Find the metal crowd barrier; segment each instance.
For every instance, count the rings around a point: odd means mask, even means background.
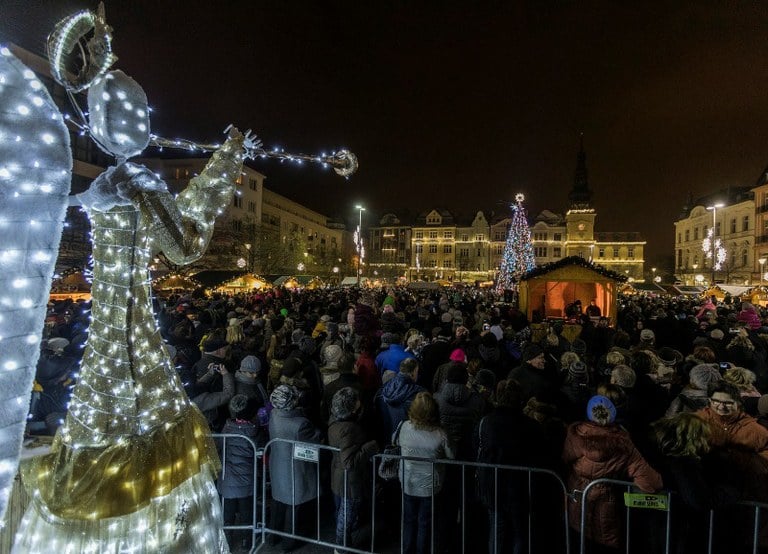
[[[347,534],[345,521],[345,531],[342,544],[323,540],[321,536],[320,503],[322,494],[320,465],[322,452],[337,453],[340,449],[330,446],[312,443],[307,443],[278,438],[269,440],[263,451],[262,492],[263,498],[267,499],[267,479],[269,458],[273,455],[274,446],[278,444],[288,444],[291,454],[291,488],[292,492],[291,525],[290,532],[271,528],[266,519],[266,499],[262,504],[261,544],[256,547],[255,552],[259,551],[266,543],[266,535],[274,535],[285,538],[298,540],[308,543],[331,548],[343,548],[345,552],[364,554],[370,554],[374,550],[366,551],[347,546]],[[316,510],[316,528],[314,537],[298,534],[296,528],[296,462],[301,463],[310,463],[317,464],[315,475],[316,487],[316,495],[314,499]],[[348,471],[344,469],[344,494],[341,500],[343,504],[343,513],[346,518],[347,510],[347,495]]]
[[[430,464],[433,484],[431,498],[432,516],[430,536],[431,551],[435,551],[435,466],[458,467],[461,472],[461,500],[460,504],[461,532],[461,553],[467,552],[466,528],[467,470],[471,470],[470,478],[474,479],[476,469],[486,469],[494,471],[494,521],[489,533],[493,533],[493,553],[499,554],[498,536],[499,500],[499,472],[525,473],[527,477],[528,508],[527,513],[527,544],[529,554],[534,553],[533,520],[533,475],[546,476],[556,483],[562,500],[563,522],[562,520],[563,542],[566,554],[570,554],[569,528],[567,507],[568,497],[566,485],[557,473],[546,469],[441,459],[427,459],[414,457],[377,454],[373,459],[372,514],[371,551],[374,551],[376,523],[375,511],[376,503],[376,470],[381,460],[395,458],[400,460],[400,476],[404,473],[402,461],[411,461]],[[400,537],[400,551],[404,551],[403,519],[401,516]],[[405,492],[400,487],[401,513],[404,517]],[[473,543],[471,552],[478,552],[477,545]],[[475,490],[474,481],[469,485]],[[483,552],[488,545],[483,544]]]
[[[527,480],[527,549],[529,554],[540,552],[534,532],[535,508],[534,476],[544,477],[547,482],[554,483],[558,494],[562,497],[562,545],[566,554],[571,553],[568,505],[570,500],[580,501],[579,516],[579,554],[587,554],[586,527],[590,492],[597,486],[622,487],[628,492],[636,490],[632,482],[613,479],[599,479],[591,482],[581,491],[568,492],[565,484],[557,473],[545,469],[443,459],[439,460],[381,454],[372,457],[372,479],[370,548],[366,550],[346,545],[348,533],[345,525],[342,544],[322,539],[321,533],[321,473],[322,452],[337,453],[339,448],[282,439],[273,439],[260,451],[250,439],[239,435],[213,434],[214,439],[221,440],[222,471],[225,476],[226,468],[227,442],[236,439],[249,442],[254,452],[254,479],[253,516],[250,524],[224,526],[225,531],[251,530],[251,552],[259,552],[265,545],[268,534],[358,554],[375,553],[377,525],[376,513],[378,485],[382,482],[377,475],[377,468],[382,460],[392,458],[400,460],[400,470],[402,479],[403,460],[429,464],[433,485],[430,499],[432,514],[429,541],[434,552],[436,535],[435,500],[436,467],[456,467],[460,473],[460,500],[458,509],[461,516],[461,553],[467,552],[467,491],[475,489],[475,471],[482,469],[493,471],[494,497],[493,521],[489,522],[493,554],[500,554],[497,531],[499,519],[499,485],[501,472],[524,474]],[[266,522],[267,502],[272,501],[268,489],[268,461],[275,444],[287,444],[290,454],[292,501],[290,530],[274,529]],[[316,463],[315,488],[316,528],[313,536],[298,534],[296,526],[296,485],[297,463]],[[762,510],[768,510],[768,503],[743,501],[736,504],[753,510],[752,553],[758,554]],[[664,491],[659,493],[666,503],[663,552],[670,554],[672,546],[672,519],[675,493]],[[624,552],[628,554],[632,551],[632,513],[637,508],[625,508]],[[405,492],[399,482],[393,481],[400,490],[400,551],[403,552]],[[707,554],[713,553],[716,510],[710,510],[707,543]],[[346,516],[348,474],[345,470],[341,513]],[[468,549],[472,552],[479,552],[478,544],[474,541]],[[262,468],[259,488],[259,464]],[[222,498],[222,510],[227,500]],[[483,543],[482,552],[488,548]],[[262,509],[257,509],[260,500]]]
[[[590,482],[582,491],[575,491],[575,496],[578,496],[581,503],[580,510],[580,545],[579,550],[580,554],[587,554],[586,539],[586,521],[588,498],[588,494],[594,487],[602,485],[619,487],[623,487],[628,493],[635,489],[633,482],[611,479],[598,479]],[[762,503],[751,501],[740,501],[734,505],[752,508],[754,512],[752,534],[752,554],[758,554],[759,550],[760,520],[762,510],[768,510],[768,503]],[[663,547],[665,554],[670,554],[672,547],[672,532],[673,498],[677,495],[673,492],[663,491],[656,493],[666,499],[666,507],[664,541]],[[710,509],[708,515],[707,554],[713,554],[715,523],[718,510]],[[627,554],[631,551],[632,544],[631,525],[633,508],[625,507],[625,522],[624,549]]]
[[[253,551],[256,544],[256,535],[262,532],[263,522],[259,521],[258,517],[261,512],[258,509],[258,501],[260,497],[264,503],[264,498],[263,493],[259,498],[259,467],[263,453],[250,438],[237,434],[229,434],[215,433],[211,435],[219,448],[220,457],[222,465],[221,475],[217,479],[225,478],[227,471],[227,455],[228,443],[235,440],[248,445],[253,453],[253,478],[254,488],[252,497],[253,501],[251,520],[250,524],[243,523],[238,525],[224,525],[224,531],[242,531],[246,530],[250,531],[251,552]],[[221,497],[221,503],[222,515],[223,515],[226,503],[235,500]]]

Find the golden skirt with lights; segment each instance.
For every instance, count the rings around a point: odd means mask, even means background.
[[[181,484],[202,471],[211,472],[210,479],[220,470],[221,465],[205,419],[196,407],[191,407],[174,420],[158,426],[146,435],[137,435],[102,448],[92,447],[73,448],[63,443],[59,434],[54,440],[51,453],[33,459],[21,466],[22,480],[31,494],[39,494],[38,498],[51,513],[61,518],[80,520],[92,520],[110,518],[132,513],[148,505],[152,499],[165,496]]]

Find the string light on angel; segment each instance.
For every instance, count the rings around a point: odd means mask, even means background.
[[[185,395],[151,311],[149,267],[157,250],[174,263],[184,265],[200,258],[208,246],[216,219],[231,202],[244,159],[257,156],[272,157],[252,135],[228,126],[223,145],[195,145],[214,153],[202,172],[176,197],[159,177],[129,159],[140,154],[152,142],[166,141],[150,134],[148,98],[139,84],[120,70],[107,71],[116,58],[111,51],[111,33],[101,5],[97,12],[80,12],[58,23],[48,42],[53,75],[73,99],[78,126],[116,161],[72,202],[82,206],[91,221],[93,253],[92,305],[89,337],[66,419],[55,438],[50,452],[23,467],[24,481],[34,492],[15,539],[14,552],[68,551],[87,552],[194,552],[229,551],[221,527],[220,505],[213,480],[220,464],[204,418]],[[0,301],[0,401],[0,512],[4,511],[17,465],[50,286],[69,195],[72,166],[67,125],[42,83],[6,48],[0,48],[0,205],[0,280],[4,280]],[[354,154],[343,152],[309,159],[332,166],[346,176],[357,166]],[[81,51],[84,62],[79,72],[66,71],[73,51]],[[74,101],[74,92],[87,90],[88,119]]]

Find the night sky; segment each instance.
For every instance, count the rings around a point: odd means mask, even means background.
[[[328,215],[354,220],[356,202],[376,212],[418,213],[434,206],[470,219],[476,209],[504,214],[515,192],[525,192],[531,215],[545,208],[564,213],[582,132],[599,231],[640,231],[648,241],[647,261],[652,264],[673,253],[673,224],[689,192],[699,196],[730,186],[754,185],[768,163],[768,9],[760,3],[658,2],[628,7],[628,3],[559,1],[455,3],[451,2],[291,1],[216,2],[123,0],[106,2],[107,19],[114,30],[115,65],[143,84],[153,108],[153,132],[213,142],[228,123],[255,130],[267,145],[311,154],[346,146],[358,155],[361,169],[347,182],[329,170],[258,160],[253,166],[266,175],[268,187]],[[11,40],[41,54],[45,37],[58,19],[78,9],[97,6],[93,1],[0,0],[0,42]]]

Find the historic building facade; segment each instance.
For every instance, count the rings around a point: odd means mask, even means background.
[[[410,226],[405,224],[394,214],[388,214],[375,226],[369,228],[369,261],[380,274],[388,268],[393,273],[410,280],[443,280],[469,282],[490,280],[494,278],[501,261],[511,220],[510,216],[490,219],[481,211],[477,211],[471,220],[460,221],[449,211],[436,208],[420,214]],[[530,228],[533,247],[537,265],[543,265],[573,255],[582,256],[634,280],[643,280],[645,242],[637,232],[595,232],[596,212],[591,204],[592,192],[589,187],[585,153],[582,147],[578,155],[573,189],[569,194],[569,210],[563,215],[545,209],[532,220]],[[386,236],[397,236],[397,249],[384,240]],[[391,258],[393,252],[397,252],[398,264],[393,266]],[[410,258],[407,238],[410,229]],[[406,259],[410,260],[406,267],[402,262]],[[397,220],[397,227],[391,225]]]
[[[768,184],[762,183],[755,187],[733,187],[694,200],[690,199],[675,224],[675,273],[678,279],[687,285],[708,285],[713,282],[740,285],[758,284],[760,280],[761,259],[765,261],[768,256],[768,220]],[[713,256],[718,257],[718,246],[724,248],[723,260],[719,269],[713,268]],[[715,241],[704,242],[713,227]]]
[[[327,217],[265,187],[265,176],[252,168],[243,165],[243,171],[237,182],[237,188],[229,208],[216,223],[214,236],[207,252],[194,266],[194,270],[213,269],[246,269],[263,274],[307,273],[328,276],[348,270],[343,264],[350,259],[352,252],[348,251],[351,241],[345,228]],[[207,161],[206,157],[173,159],[145,158],[140,161],[161,176],[172,190],[181,192],[193,176],[200,172]]]

